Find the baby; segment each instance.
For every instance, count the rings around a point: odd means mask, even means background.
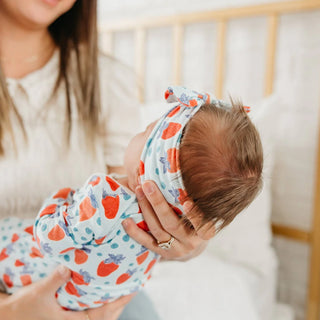
[[[71,280],[57,290],[56,296],[60,305],[67,309],[78,310],[97,307],[108,302],[141,289],[150,277],[151,271],[159,256],[137,243],[126,234],[121,223],[124,219],[131,217],[140,228],[149,231],[144,221],[134,191],[140,181],[154,180],[170,205],[181,218],[181,223],[188,222],[183,213],[183,203],[187,200],[192,201],[201,222],[198,227],[211,222],[212,228],[221,229],[227,225],[254,199],[261,187],[263,159],[261,143],[258,133],[248,117],[244,108],[237,104],[229,105],[206,94],[200,94],[182,87],[169,87],[165,94],[167,102],[178,102],[171,110],[132,139],[126,151],[125,162],[127,178],[120,183],[114,177],[103,174],[95,174],[90,177],[82,188],[75,190],[64,188],[55,193],[45,201],[33,226],[20,219],[10,218],[1,222],[0,277],[7,293],[12,293],[20,287],[29,284],[47,276],[59,264],[63,264],[72,270]],[[158,245],[164,249],[169,249],[175,238]]]

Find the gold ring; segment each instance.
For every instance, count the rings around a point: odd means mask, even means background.
[[[157,241],[158,247],[159,247],[166,250],[170,249],[172,244],[175,240],[175,239],[172,235],[171,237],[168,241],[164,241],[160,242],[161,241]]]

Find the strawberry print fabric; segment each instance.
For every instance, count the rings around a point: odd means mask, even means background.
[[[72,270],[72,279],[57,291],[56,296],[60,305],[68,309],[81,310],[100,306],[108,302],[141,289],[150,277],[151,269],[159,257],[136,242],[127,235],[120,223],[129,216],[142,228],[146,227],[134,193],[122,186],[109,176],[102,174],[94,174],[87,181],[82,188],[75,190],[68,188],[61,189],[46,200],[35,221],[10,218],[1,221],[0,236],[0,279],[8,293],[13,293],[19,288],[37,281],[49,275],[59,263],[65,265]]]
[[[180,141],[184,127],[190,119],[200,108],[204,103],[213,103],[216,107],[230,109],[231,105],[206,93],[201,93],[179,86],[170,86],[165,93],[165,99],[169,102],[177,102],[177,104],[170,110],[158,121],[149,137],[142,153],[140,165],[140,177],[142,182],[149,180],[155,181],[167,201],[180,216],[184,213],[182,207],[186,194],[181,176],[179,164],[179,147]]]
[[[60,264],[66,265],[72,272],[71,280],[57,290],[56,297],[61,306],[67,309],[77,310],[98,307],[108,302],[141,289],[150,277],[151,271],[159,256],[143,247],[128,236],[120,223],[128,217],[132,218],[141,229],[148,230],[134,193],[122,186],[110,176],[102,174],[93,174],[81,189],[64,188],[56,192],[45,201],[35,221],[11,218],[0,221],[0,281],[8,293],[14,293],[17,289],[46,277]],[[148,139],[141,156],[139,172],[142,182],[146,180],[154,180],[168,202],[178,214],[182,214],[182,205],[186,194],[180,174],[179,161],[179,145],[183,129],[188,121],[204,103],[210,102],[221,108],[230,108],[229,104],[211,97],[207,94],[201,94],[183,87],[169,87],[165,94],[166,101],[179,103],[158,121]]]

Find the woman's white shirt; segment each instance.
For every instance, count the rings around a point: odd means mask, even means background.
[[[64,86],[60,86],[54,98],[50,99],[58,74],[59,54],[58,49],[47,64],[42,68],[20,79],[7,79],[8,89],[16,107],[23,120],[28,139],[27,145],[21,134],[16,133],[18,155],[14,154],[12,145],[8,144],[5,157],[0,160],[0,217],[14,216],[27,217],[35,217],[44,199],[57,189],[64,187],[76,188],[81,186],[90,174],[97,172],[106,172],[106,166],[120,166],[123,162],[124,151],[131,136],[140,129],[138,106],[136,98],[136,80],[133,72],[117,61],[101,54],[99,58],[99,69],[102,112],[101,124],[103,123],[96,146],[96,156],[94,157],[87,151],[83,136],[83,131],[79,123],[75,103],[75,97],[71,95],[72,121],[72,128],[70,148],[66,148],[65,142],[66,116],[66,102]]]

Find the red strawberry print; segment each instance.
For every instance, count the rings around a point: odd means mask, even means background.
[[[250,112],[251,107],[249,106],[243,106],[244,110],[248,113]]]
[[[108,219],[113,219],[115,218],[119,208],[120,198],[119,200],[119,195],[116,195],[116,197],[108,196],[102,199],[102,204],[104,208],[105,212],[105,217]]]
[[[96,210],[91,204],[91,201],[89,197],[86,197],[81,203],[79,207],[79,214],[80,218],[79,221],[84,221],[89,219],[95,214]]]
[[[86,304],[79,301],[77,301],[78,305],[81,307],[89,308],[89,305]]]
[[[171,111],[167,116],[168,117],[172,117],[179,112],[181,108],[179,104],[178,106]]]
[[[114,191],[118,189],[119,188],[119,184],[115,181],[109,177],[107,176],[106,175],[106,180],[110,186],[111,190]]]
[[[15,266],[17,267],[26,265],[20,260],[18,258],[15,262]]]
[[[27,274],[23,275],[21,275],[20,278],[22,285],[24,286],[28,285],[32,283],[31,276]]]
[[[206,94],[206,98],[205,103],[208,103],[206,104],[210,103],[211,99],[209,94],[207,92]],[[198,98],[204,100],[205,97],[203,96],[205,95],[199,94],[198,93]]]
[[[62,212],[63,216],[65,225],[68,226],[69,225],[67,219],[68,215],[67,212],[64,211]]]
[[[163,130],[163,132],[161,138],[165,140],[168,139],[169,139],[175,135],[181,129],[182,125],[179,123],[170,122],[167,128]]]
[[[136,258],[137,263],[140,265],[145,261],[149,254],[149,251],[145,251]]]
[[[12,243],[18,240],[19,238],[18,234],[16,233],[15,232],[12,236],[11,241]]]
[[[121,284],[128,280],[136,271],[138,269],[130,270],[128,269],[126,273],[121,274],[117,279],[116,282],[116,284]]]
[[[46,215],[50,215],[55,213],[57,206],[57,204],[52,204],[48,206],[42,210],[40,214],[40,218]]]
[[[119,268],[119,264],[126,258],[121,254],[117,255],[109,254],[109,258],[106,259],[99,264],[97,271],[97,275],[101,277],[105,277],[109,275]]]
[[[165,99],[167,100],[168,99],[170,95],[173,95],[173,92],[168,90],[166,90],[165,93]]]
[[[149,229],[145,221],[142,221],[138,223],[137,222],[137,226],[141,229],[145,231],[149,231]]]
[[[89,184],[91,184],[93,186],[97,185],[98,183],[99,185],[100,180],[101,180],[99,176],[98,177],[97,175],[96,180],[90,181]]]
[[[106,237],[105,235],[104,237],[103,237],[99,239],[95,239],[95,243],[98,244],[104,243],[103,242]]]
[[[76,249],[75,252],[75,259],[74,259],[76,264],[82,264],[86,262],[88,258],[88,257],[87,253],[82,250]]]
[[[48,238],[53,241],[59,241],[65,238],[65,233],[63,229],[58,225],[56,225],[49,231],[48,236]]]
[[[167,150],[167,160],[170,164],[170,168],[168,168],[168,170],[170,173],[174,173],[180,170],[179,165],[179,150],[175,148],[171,148]]]
[[[94,301],[94,304],[107,304],[108,303],[110,299],[106,299],[108,300],[102,300]]]
[[[68,196],[71,190],[71,188],[64,188],[60,190],[52,197],[55,199],[59,198],[63,199],[67,199]]]
[[[9,288],[13,287],[13,283],[10,277],[10,275],[6,274],[4,274],[3,277],[3,281],[7,286]]]
[[[179,195],[178,199],[180,204],[183,204],[187,199],[187,192],[183,189],[179,188],[178,191],[179,191]]]
[[[74,247],[70,247],[68,248],[61,251],[60,250],[60,254],[66,253],[67,252],[73,249],[74,249]]]
[[[33,225],[30,226],[25,228],[24,231],[32,235],[33,235]]]
[[[69,281],[66,285],[65,289],[67,293],[71,294],[69,295],[74,295],[78,297],[82,297],[81,296],[78,291],[76,287],[72,284],[73,283]]]
[[[40,243],[41,243],[40,239],[37,235],[36,237],[36,241],[39,247],[40,247]],[[32,241],[35,241],[34,237],[33,236]]]
[[[144,272],[144,274],[147,274],[151,269],[153,267],[157,260],[155,259],[153,259],[149,264]]]
[[[34,247],[32,247],[31,250],[32,252],[29,254],[31,258],[41,257],[42,258],[44,257],[39,250],[40,249],[38,249]]]
[[[75,283],[79,285],[87,285],[89,284],[84,281],[83,275],[80,274],[74,271],[71,272],[71,277],[74,282]]]
[[[198,105],[198,104],[197,100],[193,99],[194,100],[189,100],[189,105],[188,106],[190,107],[194,107]]]
[[[0,254],[0,261],[1,261],[9,257],[9,256],[6,252],[7,249],[5,248],[3,249],[2,250]]]
[[[141,160],[140,159],[139,170],[139,175],[144,175],[145,171],[145,166],[143,161]]]

